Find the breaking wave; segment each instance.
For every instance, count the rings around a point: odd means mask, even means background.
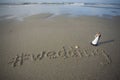
[[[120,9],[120,3],[89,3],[75,2],[70,2],[56,3],[42,2],[38,2],[40,3],[0,3],[0,5],[4,6],[7,5],[5,6],[10,5],[12,6],[17,5],[66,5],[77,6],[86,7],[90,7],[103,8],[111,8]]]

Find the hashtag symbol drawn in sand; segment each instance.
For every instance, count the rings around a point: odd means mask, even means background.
[[[29,57],[29,55],[25,54],[22,53],[21,55],[17,55],[13,58],[12,59],[9,63],[10,64],[14,67],[23,65],[25,59],[26,61]]]

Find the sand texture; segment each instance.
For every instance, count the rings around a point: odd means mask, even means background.
[[[77,17],[73,16],[61,15],[55,16],[52,14],[38,14],[40,15],[36,15],[25,18],[24,21],[19,21],[12,19],[13,20],[8,20],[0,21],[0,80],[120,80],[120,47],[120,32],[119,34],[120,28],[120,17],[118,16],[111,18],[112,19],[106,18],[87,16],[79,16]],[[94,35],[98,32],[101,32],[101,38],[99,43],[96,47],[91,45],[90,42],[94,39]]]

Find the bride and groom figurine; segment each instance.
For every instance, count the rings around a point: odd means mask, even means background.
[[[100,32],[95,35],[95,39],[91,42],[91,45],[96,46],[98,45],[101,35]]]

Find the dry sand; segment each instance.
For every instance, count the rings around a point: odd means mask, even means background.
[[[41,14],[25,18],[25,20],[23,21],[9,20],[0,21],[0,80],[120,80],[120,47],[120,36],[119,32],[120,28],[120,17],[114,17],[111,19],[96,17],[85,16],[75,17],[64,15],[54,16],[51,14]],[[96,47],[95,47],[89,44],[94,38],[94,34],[95,36],[96,32],[101,32],[102,36],[100,42],[100,44]]]

